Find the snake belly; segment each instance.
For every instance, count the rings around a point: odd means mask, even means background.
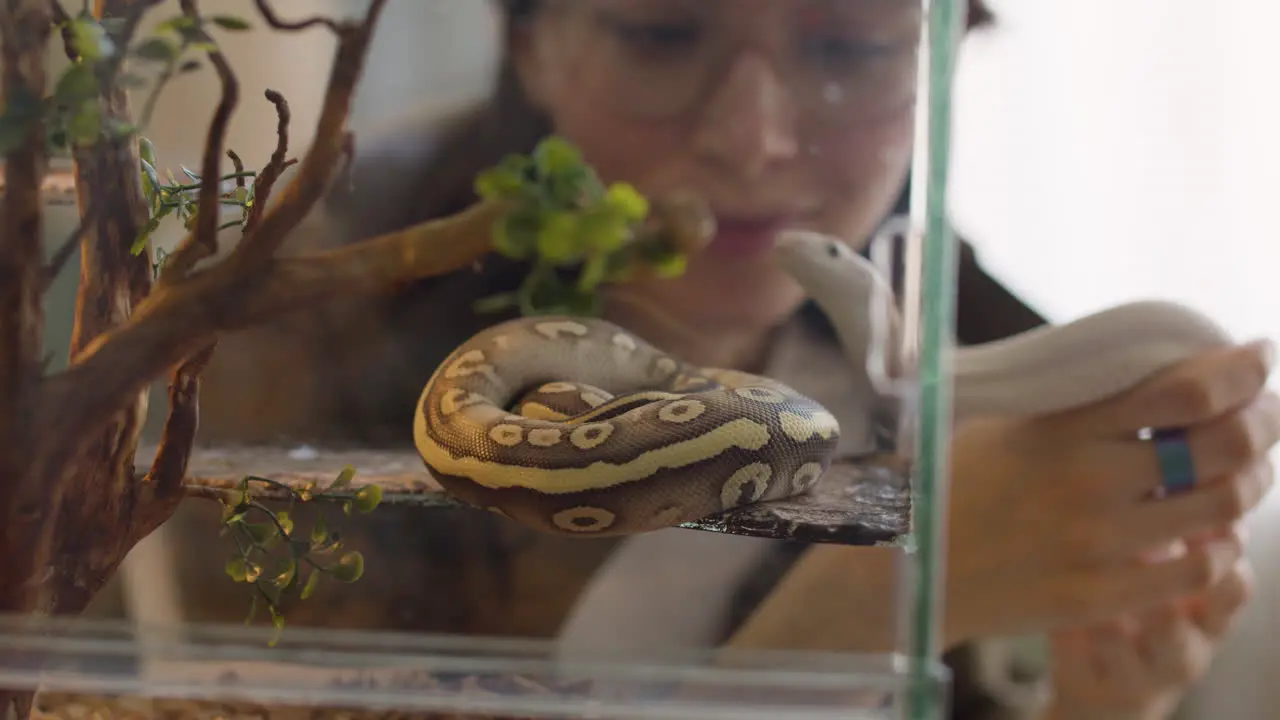
[[[700,519],[749,504],[795,496],[810,490],[829,466],[839,435],[839,424],[827,409],[782,383],[735,370],[697,367],[674,358],[618,326],[598,319],[546,316],[514,319],[485,329],[460,346],[439,366],[423,390],[414,418],[414,442],[427,468],[447,492],[463,502],[493,511],[538,530],[578,536],[604,536],[642,533]]]

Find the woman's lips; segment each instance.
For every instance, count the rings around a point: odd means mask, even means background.
[[[719,256],[744,258],[764,255],[771,252],[776,241],[777,235],[792,224],[793,218],[785,216],[764,218],[716,218],[716,232],[706,252]]]

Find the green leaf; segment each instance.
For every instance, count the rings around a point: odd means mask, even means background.
[[[233,557],[226,562],[225,570],[226,574],[235,582],[245,582],[248,573],[247,566],[247,561],[242,557]]]
[[[74,108],[89,100],[97,98],[99,91],[99,84],[92,65],[88,63],[76,63],[68,67],[58,78],[53,93],[54,101],[65,107]]]
[[[96,142],[102,129],[102,118],[99,106],[95,103],[85,103],[68,119],[66,129],[69,140],[78,145],[90,145]]]
[[[626,183],[616,183],[609,187],[604,201],[609,207],[617,210],[628,220],[634,222],[640,221],[646,218],[650,210],[648,200],[631,185]]]
[[[355,503],[356,507],[361,513],[366,514],[375,510],[381,502],[383,495],[383,491],[381,487],[377,485],[368,485],[361,488],[355,495]]]
[[[556,175],[574,169],[582,164],[582,158],[579,150],[561,136],[551,136],[541,141],[535,149],[534,154],[535,161],[540,171],[547,175]]]
[[[154,207],[159,198],[161,184],[152,160],[147,159],[147,149],[151,144],[146,140],[142,146],[142,156],[140,160],[141,174],[144,181],[144,194]],[[149,154],[154,158],[154,150],[152,149]]]
[[[655,273],[661,278],[673,278],[681,275],[687,270],[687,257],[681,254],[674,253],[662,257],[653,262]]]
[[[284,530],[286,535],[292,536],[294,527],[294,522],[287,511],[282,511],[277,513],[276,514],[276,521]]]
[[[226,572],[234,581],[248,583],[256,582],[261,573],[261,567],[241,555],[230,559],[226,566]]]
[[[308,576],[306,581],[300,593],[301,599],[306,600],[315,592],[318,587],[321,577],[321,572],[317,569],[312,569]]]
[[[363,556],[357,551],[350,551],[343,555],[336,565],[329,569],[336,580],[343,583],[354,583],[362,577],[364,568]]]
[[[578,260],[583,253],[579,239],[579,218],[571,212],[555,212],[547,216],[538,235],[537,246],[539,256],[553,263],[564,264]]]
[[[156,154],[154,145],[147,137],[138,138],[140,157],[150,168],[149,173],[155,185],[159,186],[158,176],[153,165],[156,161]]]
[[[494,223],[491,244],[497,252],[506,257],[516,260],[524,260],[531,256],[536,246],[538,233],[542,223],[535,212],[512,212]]]
[[[621,214],[606,207],[600,207],[584,213],[579,222],[579,243],[585,248],[592,251],[612,252],[622,247],[631,231],[628,222]]]
[[[269,606],[271,621],[274,631],[273,635],[267,644],[271,647],[277,645],[282,636],[285,625],[285,619],[274,606]]]
[[[82,17],[73,20],[70,26],[71,43],[75,51],[83,61],[93,62],[113,56],[116,51],[115,44],[102,26],[91,17],[86,18]]]
[[[195,18],[189,16],[184,13],[180,13],[158,23],[155,27],[156,33],[169,32],[179,33],[184,29],[189,30],[197,28],[197,22]]]
[[[288,558],[283,561],[283,566],[279,572],[272,578],[271,582],[277,587],[285,589],[295,580],[297,573],[297,563],[293,558]]]
[[[135,46],[132,51],[134,55],[145,60],[164,62],[170,62],[177,58],[179,51],[178,46],[170,40],[160,37],[151,37]]]
[[[356,473],[355,467],[347,464],[342,470],[332,484],[325,491],[340,489],[349,486]]]
[[[209,18],[212,23],[223,29],[231,31],[243,31],[252,29],[251,24],[239,17],[223,15],[216,15]]]
[[[261,544],[278,537],[278,531],[276,527],[273,523],[246,523],[241,523],[241,526],[249,537],[254,543]]]
[[[149,220],[139,233],[130,248],[130,253],[135,256],[140,255],[146,248],[152,233],[159,227],[162,215],[157,215]],[[231,520],[234,515],[230,515],[223,520],[226,521]]]
[[[608,258],[606,254],[598,253],[590,256],[585,263],[579,276],[577,288],[580,292],[589,292],[595,289],[606,278],[608,266]]]
[[[310,548],[314,549],[323,545],[327,539],[328,535],[323,514],[318,514],[310,534]]]
[[[475,188],[478,195],[483,198],[491,200],[506,198],[516,195],[523,188],[523,179],[518,173],[503,167],[496,167],[485,170],[478,175],[475,182]]]

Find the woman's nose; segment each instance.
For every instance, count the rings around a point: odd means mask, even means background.
[[[706,159],[745,177],[755,177],[769,170],[775,163],[795,157],[800,143],[796,135],[796,123],[794,103],[773,65],[758,52],[746,52],[739,55],[708,99],[699,119],[694,138],[695,150]]]

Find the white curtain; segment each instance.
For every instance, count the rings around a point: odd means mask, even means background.
[[[953,208],[958,227],[975,240],[990,269],[1056,318],[1067,319],[1126,300],[1147,297],[1174,298],[1209,313],[1241,338],[1280,337],[1280,239],[1269,219],[1280,203],[1280,117],[1280,44],[1275,41],[1280,5],[1259,0],[1020,0],[996,5],[1002,26],[966,46],[959,82]],[[1280,497],[1273,496],[1251,522],[1251,553],[1259,574],[1258,595],[1210,678],[1189,702],[1189,718],[1261,718],[1280,717],[1280,673],[1273,669],[1280,658]]]

